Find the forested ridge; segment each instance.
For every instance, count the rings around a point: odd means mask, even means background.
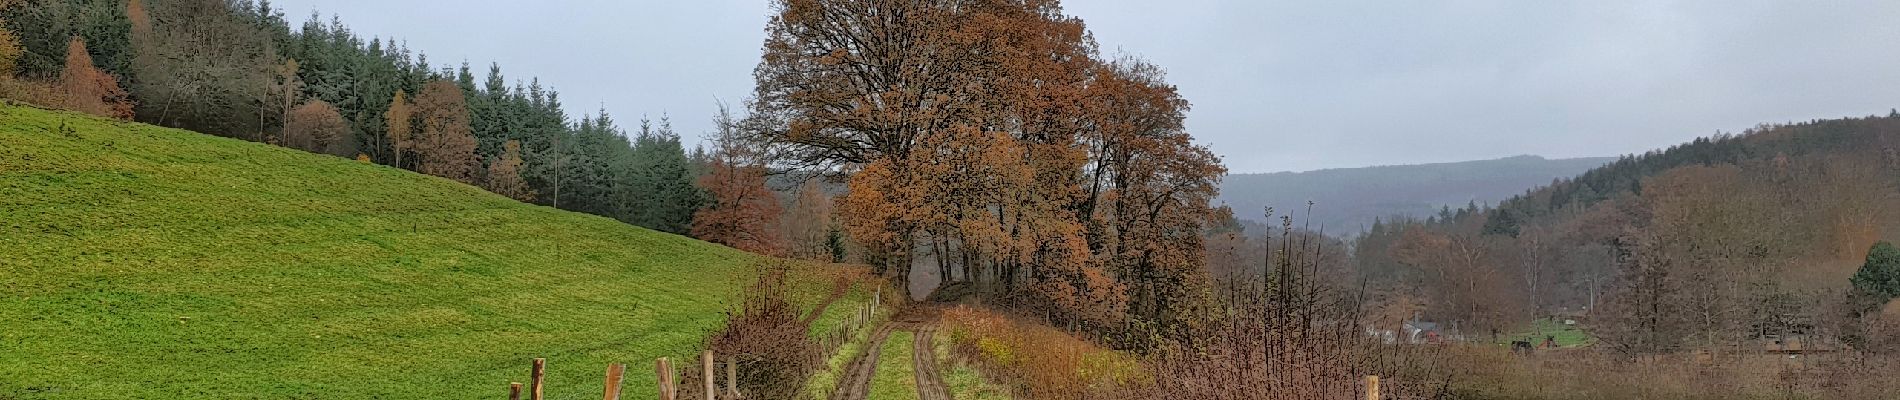
[[[1398,217],[1426,218],[1448,207],[1463,207],[1469,204],[1494,205],[1526,189],[1568,178],[1615,160],[1611,157],[1552,159],[1528,155],[1486,160],[1423,164],[1324,169],[1304,172],[1234,173],[1223,178],[1218,201],[1243,212],[1237,217],[1259,221],[1253,213],[1270,206],[1283,210],[1302,209],[1309,200],[1315,203],[1311,215],[1301,215],[1303,221],[1337,236],[1348,237],[1363,232],[1379,219]]]
[[[1862,347],[1891,347],[1892,332],[1870,335],[1865,317],[1893,296],[1852,276],[1865,273],[1875,243],[1900,237],[1900,217],[1892,209],[1900,201],[1900,114],[1763,125],[1739,134],[1722,134],[1618,160],[1610,164],[1509,199],[1494,208],[1464,208],[1424,219],[1381,222],[1355,242],[1355,263],[1367,279],[1392,288],[1386,307],[1424,307],[1424,315],[1465,323],[1470,334],[1557,312],[1587,315],[1606,346],[1626,352],[1651,354],[1746,345],[1756,340],[1796,335]]]

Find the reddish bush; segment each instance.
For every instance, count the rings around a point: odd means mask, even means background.
[[[333,106],[321,100],[312,100],[293,109],[289,114],[281,135],[281,144],[286,147],[295,148],[315,153],[338,154],[333,147],[350,132],[348,123]]]
[[[128,93],[119,86],[117,78],[97,68],[93,62],[83,40],[75,35],[69,42],[66,58],[65,68],[62,72],[59,86],[64,95],[63,107],[72,110],[106,117],[129,120],[133,117],[133,104]]]

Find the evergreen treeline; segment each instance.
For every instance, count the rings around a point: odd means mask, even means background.
[[[657,125],[643,120],[636,134],[625,133],[605,110],[574,120],[563,112],[558,92],[534,79],[510,81],[495,63],[479,79],[467,62],[455,67],[431,64],[426,55],[392,39],[359,36],[336,18],[325,20],[314,14],[296,27],[267,0],[186,0],[147,2],[139,0],[0,0],[0,17],[15,53],[11,81],[54,81],[66,74],[69,44],[77,37],[95,65],[130,94],[120,103],[132,106],[136,121],[255,141],[268,142],[442,175],[535,203],[606,216],[658,230],[683,234],[707,196],[692,183],[704,168],[693,163],[679,137],[663,119]],[[450,82],[462,98],[459,102],[422,96],[431,82]],[[416,121],[390,121],[391,107],[401,93],[418,109],[398,111]],[[30,101],[54,98],[9,84],[4,97]],[[432,160],[452,163],[451,174],[424,165]],[[429,107],[457,107],[464,110],[434,110]]]

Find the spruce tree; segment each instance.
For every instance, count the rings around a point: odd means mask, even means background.
[[[634,211],[633,223],[648,228],[667,232],[685,234],[690,227],[693,214],[705,201],[706,196],[694,183],[695,177],[679,137],[672,129],[668,120],[662,117],[656,130],[651,121],[643,120],[640,134],[635,138],[633,156],[636,174],[631,186],[639,196],[638,209]]]
[[[1888,242],[1875,243],[1871,248],[1864,264],[1850,279],[1853,286],[1861,295],[1868,296],[1877,304],[1882,304],[1900,296],[1900,249]]]

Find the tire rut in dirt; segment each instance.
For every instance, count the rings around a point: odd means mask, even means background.
[[[939,370],[934,349],[934,327],[926,326],[916,330],[913,354],[914,368],[920,400],[952,400]]]
[[[863,400],[867,398],[872,381],[875,375],[881,347],[893,329],[892,325],[887,324],[875,331],[865,347],[865,351],[856,358],[846,367],[846,372],[835,391],[829,399],[833,400]]]

